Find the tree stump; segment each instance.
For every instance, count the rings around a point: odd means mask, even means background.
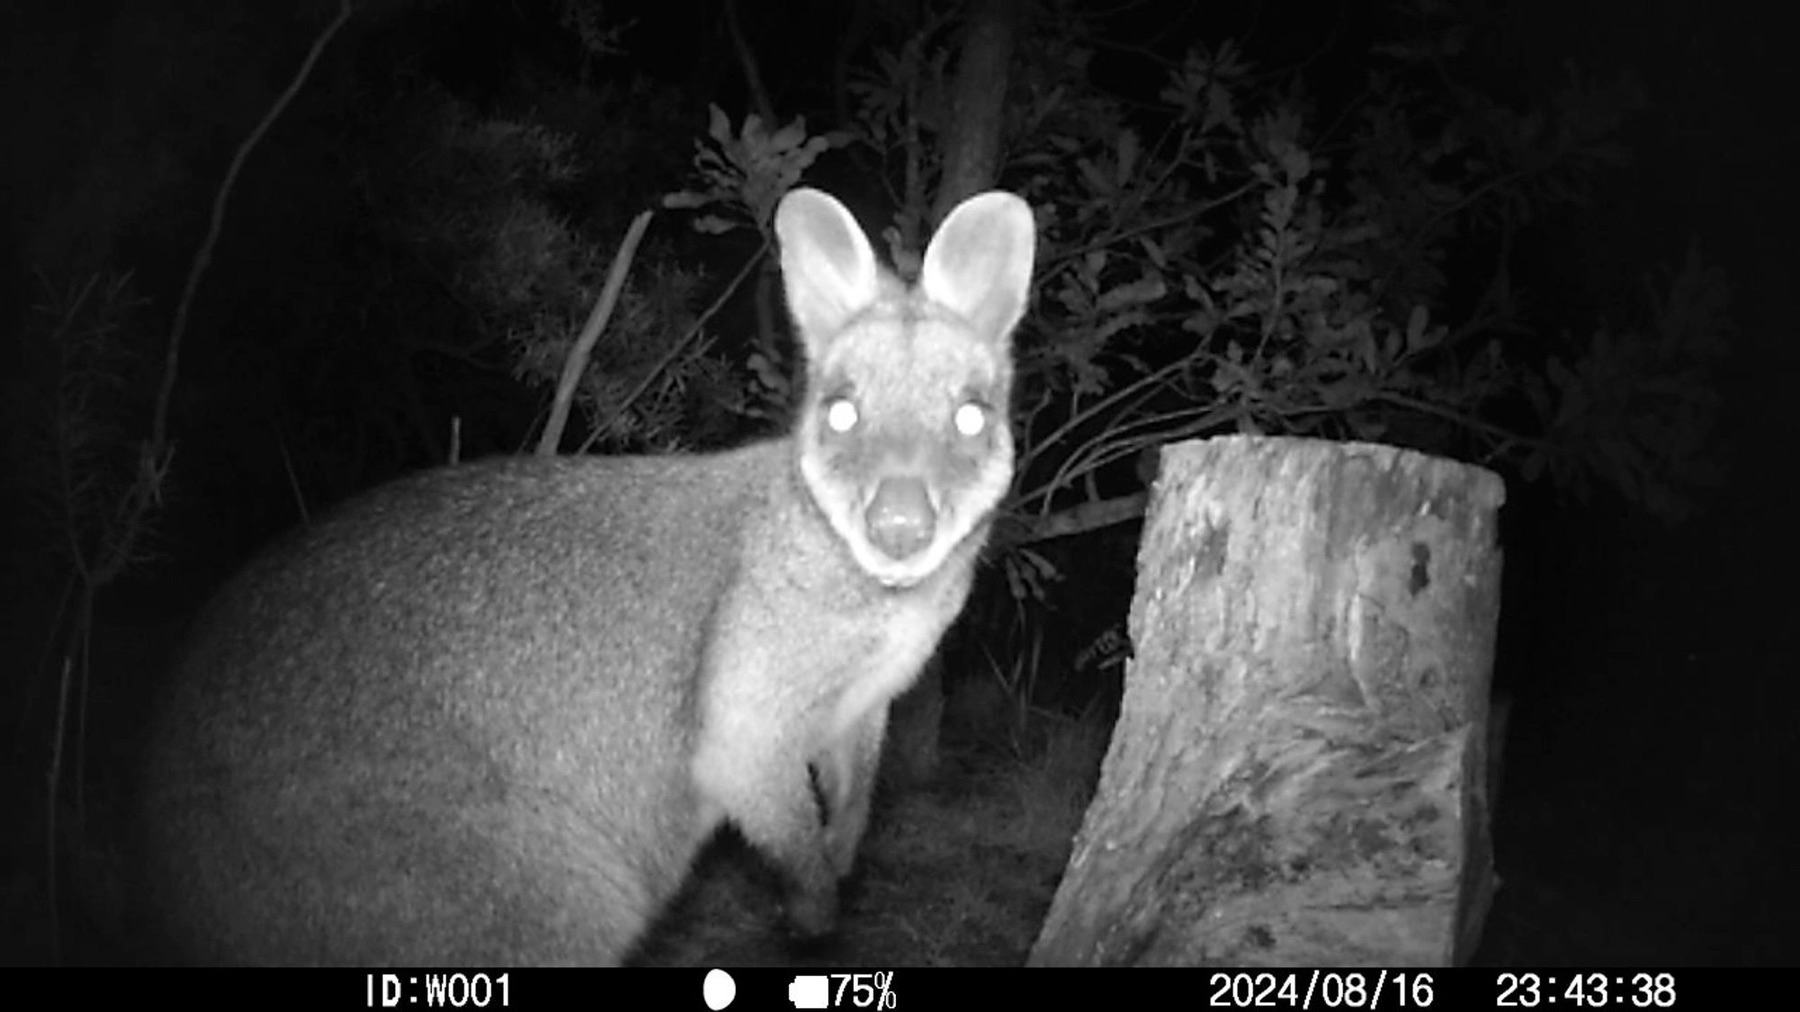
[[[1272,438],[1229,437],[1168,447],[1148,510],[1129,625],[1135,652],[1101,780],[1030,962],[1034,965],[1441,966],[1469,958],[1493,889],[1486,725],[1501,572],[1496,525],[1505,486],[1489,471],[1386,446]]]

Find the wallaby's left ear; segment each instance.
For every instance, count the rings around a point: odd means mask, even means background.
[[[778,237],[781,268],[790,309],[801,332],[810,339],[834,335],[844,324],[874,303],[880,296],[879,272],[872,250],[860,226],[846,208],[831,195],[811,188],[796,188],[784,196],[777,208],[774,225]]]
[[[1001,191],[988,191],[964,200],[943,220],[924,254],[919,287],[928,298],[968,320],[979,334],[993,340],[1004,340],[1021,317],[1028,301],[1035,250],[1035,223],[1029,207],[1020,197]]]

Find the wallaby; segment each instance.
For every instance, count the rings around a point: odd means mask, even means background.
[[[965,600],[991,515],[1012,481],[1010,336],[1026,305],[1034,252],[1034,220],[1022,199],[993,191],[953,209],[928,245],[914,288],[885,273],[850,212],[826,193],[798,188],[780,202],[775,221],[787,298],[807,365],[803,397],[789,435],[720,454],[621,458],[514,459],[438,469],[376,489],[266,554],[227,584],[201,617],[152,725],[143,796],[151,904],[173,958],[202,963],[380,964],[608,964],[622,962],[682,882],[699,848],[727,819],[788,878],[790,920],[804,934],[828,931],[866,822],[890,701],[911,684]]]

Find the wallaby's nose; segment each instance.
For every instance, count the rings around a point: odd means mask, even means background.
[[[917,477],[884,478],[879,484],[874,497],[865,510],[866,530],[871,543],[891,559],[904,560],[922,550],[934,537],[936,516],[924,481]]]

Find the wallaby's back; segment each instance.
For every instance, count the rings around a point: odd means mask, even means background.
[[[431,472],[381,489],[261,560],[229,585],[200,622],[153,752],[147,803],[155,813],[152,853],[179,857],[154,875],[179,954],[198,962],[392,963],[617,961],[678,882],[705,831],[688,780],[705,614],[691,604],[717,600],[732,571],[740,525],[771,476],[785,473],[784,442],[714,457],[502,461]]]
[[[797,189],[777,209],[784,281],[808,369],[796,424],[786,437],[715,456],[503,461],[439,470],[376,490],[251,564],[202,616],[153,726],[143,794],[151,902],[174,958],[205,963],[443,964],[619,963],[679,885],[700,844],[726,819],[788,879],[790,922],[806,935],[829,931],[863,831],[890,701],[912,682],[965,600],[991,515],[1012,479],[1010,333],[1026,303],[1034,245],[1030,210],[1015,196],[990,192],[958,205],[930,242],[915,289],[883,276],[855,218],[828,195]]]

